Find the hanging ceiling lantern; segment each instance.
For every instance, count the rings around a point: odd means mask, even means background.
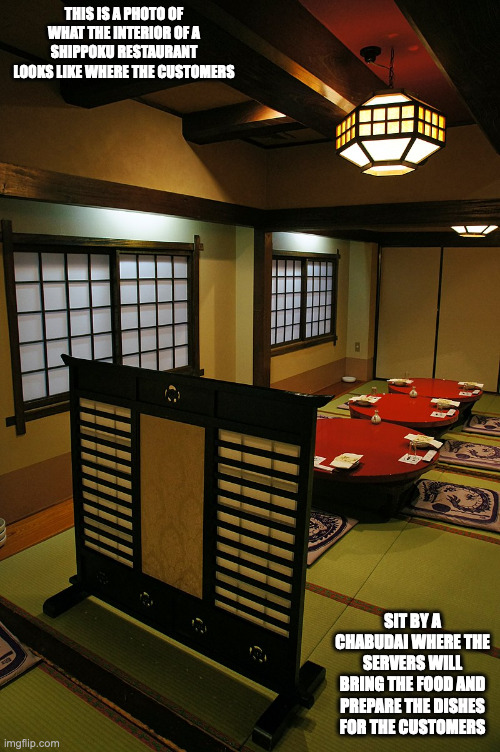
[[[462,225],[460,226],[451,226],[461,237],[470,238],[481,238],[485,237],[491,232],[499,228],[495,225]]]
[[[338,154],[361,168],[362,172],[369,175],[384,176],[402,175],[411,172],[428,157],[445,145],[445,117],[437,110],[407,94],[404,90],[389,89],[375,94],[367,101],[353,110],[336,128],[336,150]]]

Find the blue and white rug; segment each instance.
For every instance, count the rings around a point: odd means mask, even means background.
[[[485,489],[429,480],[422,480],[417,483],[418,495],[405,507],[401,511],[405,514],[439,520],[447,523],[476,528],[500,533],[499,504],[499,494],[495,491]]]
[[[489,470],[500,470],[500,447],[468,442],[464,442],[456,440],[446,440],[440,452],[439,461],[449,464],[453,464]]]
[[[4,625],[0,623],[0,687],[9,682],[32,667],[41,660],[36,656],[27,648],[20,644],[14,636]]]
[[[319,512],[312,509],[310,520],[307,565],[311,565],[315,561],[327,550],[352,528],[358,521],[344,516]]]
[[[471,416],[464,426],[464,431],[467,432],[491,436],[500,437],[500,417],[495,417],[477,414]]]

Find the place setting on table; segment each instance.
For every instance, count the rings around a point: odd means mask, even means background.
[[[418,395],[411,391],[407,394],[387,393],[382,394],[356,395],[348,401],[351,418],[368,419],[375,423],[379,421],[394,423],[400,425],[425,430],[433,434],[437,433],[455,423],[459,416],[459,403],[453,400]]]
[[[389,393],[407,395],[414,393],[418,396],[449,400],[458,403],[458,408],[462,414],[470,412],[475,402],[482,396],[484,384],[473,381],[456,381],[448,379],[426,378],[393,378],[387,380]]]

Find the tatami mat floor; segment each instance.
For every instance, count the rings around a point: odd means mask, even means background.
[[[496,752],[500,747],[500,610],[498,594],[500,535],[401,516],[382,523],[358,524],[308,569],[302,657],[327,667],[327,680],[318,692],[314,707],[300,714],[275,749],[279,752],[406,752]],[[450,736],[434,735],[406,736],[340,735],[338,675],[362,673],[361,652],[335,650],[334,635],[345,632],[383,632],[383,612],[440,612],[445,632],[490,633],[492,649],[481,651],[461,650],[463,673],[487,676],[487,691],[465,694],[486,697],[486,735]],[[120,671],[179,709],[192,723],[201,725],[229,749],[259,750],[249,739],[253,723],[268,702],[271,694],[212,665],[108,607],[90,598],[49,625],[95,655],[97,660],[115,665]],[[0,691],[0,711],[4,739],[59,739],[61,752],[139,749],[156,744],[158,749],[171,749],[153,736],[135,734],[70,689],[42,665]],[[74,569],[72,533],[68,531],[0,563],[0,589],[2,596],[49,626],[48,619],[40,611],[44,598],[65,586]],[[466,485],[475,485],[500,492],[500,483],[494,476],[439,467],[428,476]],[[487,395],[489,414],[500,414],[500,397]],[[370,390],[370,384],[356,387],[356,392]],[[203,748],[188,747],[186,752],[203,752]],[[55,716],[49,708],[60,708]],[[330,403],[327,411],[338,409]]]

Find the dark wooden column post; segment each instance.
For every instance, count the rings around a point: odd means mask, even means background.
[[[272,254],[272,233],[256,229],[254,235],[254,314],[253,337],[254,344],[253,359],[253,384],[260,386],[270,386],[270,363],[271,349],[270,345],[271,329],[271,318]]]

